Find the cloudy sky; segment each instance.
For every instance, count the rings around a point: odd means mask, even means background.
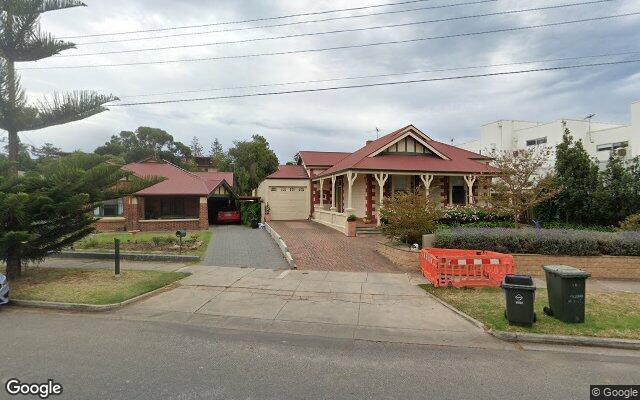
[[[640,12],[638,0],[618,0],[582,6],[381,29],[234,44],[214,45],[178,49],[73,57],[57,57],[34,63],[20,64],[22,80],[32,100],[54,91],[93,89],[121,97],[123,102],[166,100],[432,78],[594,62],[640,59],[640,16],[633,16],[535,29],[379,46],[273,56],[131,66],[66,69],[27,69],[35,67],[94,65],[214,57],[323,48],[476,32]],[[478,136],[481,125],[498,119],[552,120],[564,117],[580,118],[595,112],[600,122],[629,122],[629,103],[640,100],[640,63],[605,67],[335,91],[170,104],[118,107],[84,121],[26,134],[22,139],[29,144],[51,143],[66,150],[91,150],[117,132],[147,125],[164,129],[186,144],[196,135],[207,148],[216,136],[227,147],[254,134],[265,135],[283,163],[300,150],[354,150],[376,135],[377,127],[383,134],[412,123],[438,140],[460,143]],[[586,0],[500,0],[435,9],[423,8],[471,2],[475,0],[428,0],[399,5],[265,21],[123,35],[74,38],[78,48],[64,53],[68,55],[197,44],[388,25],[590,1]],[[210,24],[381,4],[385,0],[180,0],[86,0],[88,7],[48,13],[42,19],[43,28],[60,37],[98,34]],[[422,71],[629,52],[639,53],[578,60],[460,70],[332,82],[149,96],[138,96],[161,93]],[[86,43],[230,29],[414,9],[420,10],[284,26],[111,43],[81,44]]]

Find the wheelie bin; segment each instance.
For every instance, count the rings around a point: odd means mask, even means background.
[[[543,267],[546,277],[549,307],[544,307],[544,313],[566,323],[583,323],[585,319],[585,288],[586,280],[591,274],[574,267],[563,265],[549,265]]]
[[[536,288],[531,276],[521,275],[506,275],[501,286],[504,292],[506,304],[505,316],[510,325],[531,326],[536,320],[536,315],[534,311],[535,293]]]

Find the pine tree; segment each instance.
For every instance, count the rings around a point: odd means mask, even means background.
[[[24,262],[40,261],[51,252],[58,251],[93,232],[95,220],[92,211],[103,201],[120,198],[159,182],[159,179],[139,179],[124,171],[121,166],[109,161],[109,157],[80,153],[75,153],[60,159],[51,159],[46,161],[36,170],[28,172],[23,176],[0,176],[0,260],[5,261],[7,277],[12,279],[20,275]]]
[[[16,63],[36,61],[50,57],[76,46],[72,43],[56,39],[51,35],[42,31],[39,22],[41,13],[86,5],[78,0],[2,0],[0,5],[0,128],[8,131],[8,144],[9,174],[16,176],[18,171],[20,144],[18,133],[22,131],[32,131],[84,119],[107,110],[103,105],[117,98],[110,95],[102,95],[89,91],[79,91],[63,94],[55,93],[51,98],[41,100],[34,104],[29,103],[16,72]]]
[[[228,155],[217,138],[216,137],[211,145],[210,154],[212,166],[220,171],[231,171],[232,169],[231,161]]]
[[[193,157],[202,157],[204,154],[204,150],[202,145],[201,145],[198,137],[194,136],[192,139],[190,146],[190,149]]]
[[[598,212],[599,207],[596,203],[596,194],[600,191],[601,183],[598,176],[599,172],[597,164],[591,158],[584,148],[581,140],[574,142],[569,129],[565,128],[562,142],[556,148],[556,182],[560,190],[555,200],[558,208],[558,214],[564,221],[581,224],[585,223],[590,224]]]

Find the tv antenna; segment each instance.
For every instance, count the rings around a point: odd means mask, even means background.
[[[592,114],[594,113],[588,115],[583,119],[588,120],[588,136],[590,143],[592,143],[594,142],[592,137],[591,130],[591,124],[592,118],[596,116],[596,114]]]

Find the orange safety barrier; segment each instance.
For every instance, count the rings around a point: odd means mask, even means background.
[[[421,251],[420,260],[423,275],[431,282],[434,287],[451,286],[458,288],[463,287],[499,287],[506,274],[515,274],[515,263],[512,255],[488,251],[428,248]]]

